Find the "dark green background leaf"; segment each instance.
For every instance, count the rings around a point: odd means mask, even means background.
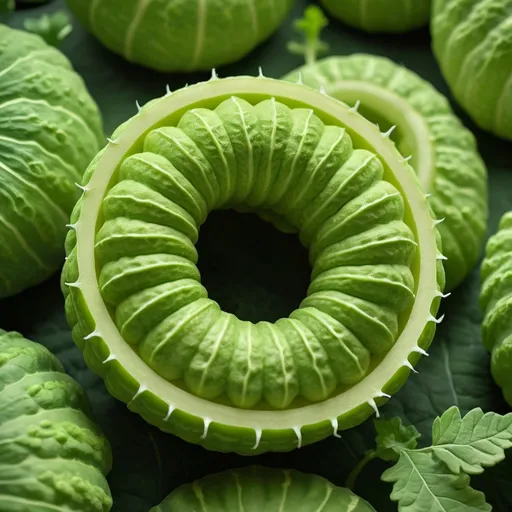
[[[227,468],[255,463],[272,466],[289,467],[322,475],[337,484],[342,484],[349,472],[366,450],[374,446],[375,433],[371,421],[343,434],[342,439],[331,438],[288,454],[270,454],[255,458],[211,453],[161,432],[127,410],[126,406],[110,397],[101,381],[85,368],[81,354],[74,346],[63,313],[63,303],[57,276],[42,286],[0,303],[0,327],[14,329],[45,345],[61,359],[67,369],[88,391],[98,420],[112,444],[114,455],[114,468],[109,478],[115,503],[113,512],[145,512],[176,487],[195,478]],[[224,308],[250,320],[272,319],[289,313],[301,300],[309,281],[307,255],[295,237],[279,233],[252,215],[216,211],[201,230],[200,263],[203,279],[211,294]],[[429,439],[433,419],[451,405],[458,404],[463,414],[478,405],[485,411],[507,412],[500,393],[492,381],[488,367],[489,358],[481,344],[480,333],[481,317],[478,306],[479,279],[477,270],[444,304],[445,321],[440,327],[429,356],[421,361],[418,372],[382,411],[387,418],[399,413],[406,423],[413,423]],[[84,79],[103,112],[107,134],[128,117],[136,113],[136,99],[141,103],[164,94],[167,82],[173,89],[207,78],[207,74],[164,75],[131,65],[106,50],[74,21],[74,31],[60,46]],[[373,53],[387,56],[409,67],[430,81],[444,93],[448,92],[431,52],[428,29],[402,36],[369,36],[332,21],[322,38],[330,45],[330,54]],[[512,145],[478,130],[452,101],[466,124],[477,136],[481,152],[490,170],[491,216],[489,232],[495,231],[501,214],[512,207],[512,167],[510,160]],[[296,37],[292,21],[302,15],[307,0],[298,0],[293,14],[278,33],[240,63],[219,70],[219,75],[256,74],[260,65],[267,76],[278,77],[302,64],[300,57],[286,53],[286,43]],[[512,511],[512,453],[506,461],[473,480],[473,485],[485,491],[496,512]],[[373,461],[361,474],[356,491],[371,502],[379,512],[395,511],[397,506],[389,500],[390,485],[379,481],[380,474],[388,466],[382,461]],[[9,24],[21,28],[25,18],[66,8],[63,0],[45,6],[18,11],[9,18]]]

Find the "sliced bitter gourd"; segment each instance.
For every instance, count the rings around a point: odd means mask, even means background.
[[[508,212],[501,220],[499,232],[490,238],[487,247],[486,256],[481,270],[482,286],[480,302],[485,315],[483,326],[483,341],[485,346],[491,353],[491,371],[496,382],[502,389],[506,400],[512,407],[512,212]]]
[[[78,383],[65,373],[59,361],[44,347],[26,339],[17,333],[0,330],[0,508],[1,512],[45,512],[71,510],[78,512],[108,512],[113,504],[105,476],[110,472],[112,461],[110,446],[92,418],[91,408],[85,393]]]
[[[477,150],[475,138],[463,125],[450,108],[448,100],[430,84],[408,69],[382,57],[362,54],[346,57],[330,57],[303,67],[287,75],[285,79],[291,81],[301,80],[307,85],[324,90],[330,95],[351,105],[357,105],[362,115],[378,124],[383,131],[389,131],[403,157],[410,157],[410,162],[417,174],[424,191],[430,195],[429,201],[437,218],[445,220],[439,225],[445,257],[446,289],[450,290],[459,284],[475,266],[481,254],[485,239],[488,215],[487,170]]]
[[[40,283],[61,268],[64,257],[63,244],[70,213],[79,195],[74,182],[80,182],[84,171],[101,146],[103,138],[101,120],[96,104],[89,95],[82,80],[62,53],[46,44],[40,37],[0,25],[0,298],[9,296]]]
[[[432,47],[443,74],[455,98],[478,126],[504,138],[512,139],[512,0],[434,0],[431,23]]]
[[[410,369],[431,342],[444,276],[436,223],[414,173],[390,141],[375,126],[341,102],[303,86],[265,78],[241,77],[222,80],[215,78],[154,100],[118,129],[107,146],[92,163],[84,178],[82,197],[74,211],[67,246],[68,257],[63,276],[68,319],[88,365],[104,378],[111,393],[156,426],[211,449],[249,453],[289,449],[313,442],[361,422],[403,384]],[[198,229],[209,211],[223,207],[253,209],[288,230],[295,230],[310,253],[313,280],[307,297],[291,316],[273,324],[244,322],[224,312],[208,297],[196,267]]]
[[[190,484],[183,485],[174,491],[157,507],[152,508],[150,512],[189,512],[193,510],[207,510],[211,512],[254,512],[258,511],[273,512],[375,512],[373,507],[348,489],[335,486],[322,477],[293,470],[272,469],[254,466],[224,472],[207,476]]]

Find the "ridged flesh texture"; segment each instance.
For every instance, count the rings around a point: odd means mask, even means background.
[[[311,65],[302,67],[285,76],[284,80],[295,81],[301,79],[304,84],[318,89],[323,88],[330,95],[351,105],[357,104],[360,113],[377,124],[383,132],[389,132],[398,149],[414,168],[423,189],[427,194],[436,218],[440,223],[438,227],[442,237],[443,253],[447,258],[444,262],[448,292],[459,285],[476,265],[482,254],[487,230],[488,212],[488,180],[486,167],[479,154],[475,138],[453,112],[447,99],[430,84],[412,71],[384,57],[361,54],[346,57],[329,57]]]

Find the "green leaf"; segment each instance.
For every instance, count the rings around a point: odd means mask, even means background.
[[[400,417],[395,417],[388,420],[385,419],[375,420],[374,423],[377,434],[376,439],[376,444],[377,448],[376,453],[378,457],[386,461],[398,461],[400,453],[403,449],[414,449],[417,445],[417,439],[422,436],[413,425],[404,426]]]
[[[464,473],[456,475],[452,474],[444,463],[437,459],[433,453],[410,450],[402,450],[397,464],[383,473],[382,480],[394,483],[391,499],[399,502],[399,512],[484,512],[491,511],[492,507],[486,502],[484,494],[471,488],[469,484],[469,476]]]
[[[68,14],[63,11],[58,11],[51,14],[45,14],[38,18],[27,18],[24,22],[24,29],[40,36],[49,44],[53,46],[57,46],[71,33],[72,29]]]
[[[329,48],[328,44],[320,40],[320,35],[323,29],[328,25],[328,21],[323,12],[318,6],[313,5],[307,7],[304,13],[304,17],[296,20],[294,24],[295,30],[304,36],[304,44],[293,42],[288,43],[288,50],[292,53],[305,56],[306,63],[310,64],[316,61],[318,55],[326,53]]]
[[[462,418],[459,409],[453,406],[440,417],[435,419],[433,426],[433,443],[432,450],[438,458],[446,464],[452,473],[464,472],[470,474],[478,474],[484,471],[484,467],[494,466],[505,458],[504,450],[512,446],[512,413],[503,416],[492,412],[484,414],[481,409],[474,409]]]

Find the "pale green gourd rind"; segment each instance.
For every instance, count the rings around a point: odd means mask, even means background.
[[[503,138],[512,139],[512,0],[434,0],[431,23],[432,42],[433,50],[446,80],[455,98],[478,126]]]
[[[478,152],[474,136],[463,125],[451,110],[447,99],[430,84],[411,71],[386,58],[371,55],[358,54],[346,57],[330,57],[308,66],[304,66],[285,76],[284,80],[295,81],[301,79],[303,83],[315,88],[324,88],[328,94],[351,105],[360,100],[359,111],[367,118],[380,124],[382,131],[397,126],[391,136],[404,157],[411,155],[410,163],[415,170],[424,191],[432,195],[429,200],[437,219],[445,219],[438,227],[442,237],[443,253],[447,258],[444,264],[448,291],[455,288],[475,266],[481,254],[485,239],[488,215],[487,170]]]
[[[79,194],[74,182],[80,182],[83,173],[102,144],[102,127],[100,115],[81,78],[75,73],[66,57],[37,36],[0,25],[0,246],[0,298],[15,294],[46,279],[62,265],[64,255],[62,246],[70,213]]]
[[[211,512],[255,512],[259,511],[272,512],[339,512],[343,511],[358,512],[374,512],[374,508],[364,500],[345,488],[337,487],[322,477],[293,470],[283,470],[253,466],[223,472],[207,476],[190,484],[183,485],[174,491],[159,505],[151,509],[150,512],[189,512],[193,510],[207,510]]]
[[[304,86],[265,78],[239,77],[200,83],[154,100],[114,133],[110,143],[93,161],[84,177],[84,194],[74,209],[66,245],[68,257],[62,277],[67,316],[75,339],[91,369],[103,377],[111,393],[157,427],[214,450],[255,454],[267,451],[287,451],[362,422],[406,381],[410,368],[432,341],[444,277],[440,239],[427,201],[411,168],[376,127],[344,104]],[[239,205],[269,211],[295,228],[310,251],[314,277],[309,294],[298,310],[275,324],[243,322],[221,311],[200,284],[194,245],[197,227],[210,209]]]
[[[481,307],[485,314],[482,329],[484,346],[491,352],[491,370],[494,380],[502,389],[506,401],[512,406],[512,212],[508,212],[503,216],[497,233],[490,238],[487,245],[486,254],[481,270],[482,286],[480,299]]]
[[[238,61],[274,33],[291,10],[294,0],[79,0],[67,0],[67,4],[80,22],[109,49],[131,61],[163,72],[205,70]]]
[[[333,16],[347,24],[371,33],[404,33],[427,25],[430,17],[431,0],[320,0],[323,7]]]
[[[1,512],[72,510],[78,512],[108,512],[113,504],[106,478],[111,468],[112,458],[109,443],[93,420],[90,404],[84,391],[79,384],[66,374],[59,361],[44,347],[26,339],[17,333],[0,330],[0,506]]]

